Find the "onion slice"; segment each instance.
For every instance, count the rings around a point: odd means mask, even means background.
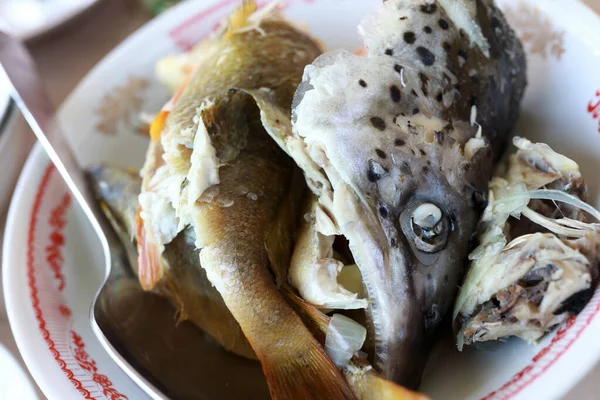
[[[568,193],[562,191],[551,189],[539,189],[520,193],[511,195],[511,196],[495,201],[496,204],[508,202],[517,199],[529,199],[552,200],[562,202],[578,208],[588,213],[600,222],[600,212],[592,206],[576,197]]]
[[[335,364],[339,368],[345,368],[354,354],[360,350],[365,342],[367,333],[366,328],[355,321],[341,314],[334,314],[331,318],[328,326],[325,341],[325,350]]]

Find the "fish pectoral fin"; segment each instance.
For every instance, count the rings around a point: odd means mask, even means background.
[[[138,277],[141,285],[144,290],[148,291],[152,290],[155,286],[162,278],[164,274],[164,267],[162,261],[161,254],[157,246],[147,238],[143,220],[140,215],[139,209],[135,220],[138,252]]]
[[[288,194],[280,206],[278,212],[275,222],[271,230],[266,239],[265,244],[270,267],[274,275],[277,286],[279,289],[287,280],[295,238],[293,233],[297,231],[297,220],[301,206],[306,187],[303,176],[299,169],[294,169],[292,180]]]
[[[299,316],[315,337],[321,344],[325,343],[325,338],[330,318],[313,305],[308,302],[298,295],[295,291],[289,284],[285,284],[282,289],[282,292],[294,310]]]
[[[168,278],[164,280],[164,284],[160,285],[160,287],[157,287],[157,291],[166,297],[170,300],[175,309],[175,315],[176,323],[178,324],[183,321],[188,320],[188,316],[184,300],[180,297],[176,283]]]

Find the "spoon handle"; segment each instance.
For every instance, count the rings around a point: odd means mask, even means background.
[[[45,91],[44,86],[31,55],[21,42],[0,31],[0,80],[5,78],[12,92],[11,95],[42,146],[61,175],[75,198],[82,208],[102,242],[103,248],[107,250],[106,236],[103,227],[105,223],[98,213],[98,207],[94,207],[95,199],[86,181],[84,172],[78,163],[65,137],[59,127],[56,118],[56,111]]]
[[[105,273],[103,282],[96,292],[90,311],[90,320],[92,328],[104,349],[132,380],[138,384],[152,399],[162,399],[167,398],[126,360],[113,346],[100,326],[97,317],[102,317],[102,306],[99,298],[110,276],[113,265],[115,274],[123,270],[125,265],[130,268],[127,255],[115,232],[99,207],[85,174],[57,123],[55,109],[45,92],[42,80],[39,76],[33,59],[23,44],[0,31],[0,79],[6,79],[12,91],[12,96],[44,149],[60,173],[75,198],[91,223],[100,241],[105,258]]]

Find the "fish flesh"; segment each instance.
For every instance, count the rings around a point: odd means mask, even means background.
[[[479,246],[470,254],[471,264],[455,304],[454,321],[459,349],[474,343],[517,336],[529,342],[536,341],[553,328],[581,310],[592,296],[600,273],[600,261],[598,250],[600,242],[600,223],[588,223],[585,211],[597,219],[600,214],[585,203],[587,189],[577,164],[544,144],[531,142],[525,138],[515,137],[514,144],[518,150],[501,165],[490,184],[490,201],[479,224],[478,235]]]
[[[177,311],[179,320],[189,320],[209,335],[226,350],[249,359],[257,359],[237,322],[225,304],[220,294],[208,280],[205,271],[200,265],[199,252],[195,246],[195,237],[193,229],[186,229],[171,242],[165,245],[165,250],[161,255],[161,264],[165,266],[166,274],[153,288],[154,292],[168,299]],[[127,249],[131,248],[130,244],[136,244],[136,217],[139,205],[138,199],[141,189],[141,179],[138,172],[124,170],[104,165],[89,170],[88,175],[97,198],[115,230]],[[137,265],[138,253],[134,251],[130,256],[130,265]]]
[[[303,68],[321,53],[318,45],[277,13],[256,11],[255,2],[244,1],[215,36],[202,43],[204,57],[173,104],[157,137],[154,133],[143,170],[142,190],[139,197],[140,209],[136,222],[140,282],[145,289],[151,290],[169,274],[160,258],[167,245],[188,229],[193,229],[201,266],[244,333],[262,366],[274,399],[306,399],[316,395],[330,399],[355,399],[342,375],[279,291],[277,285],[284,282],[293,243],[298,212],[305,185],[294,163],[271,138],[270,133],[288,134],[282,121],[289,113],[294,91],[301,79]]]
[[[302,169],[308,185],[317,201],[307,210],[298,241],[306,245],[298,247],[289,272],[292,283],[306,300],[324,309],[365,309],[368,334],[366,347],[370,360],[382,377],[412,388],[418,385],[435,330],[452,305],[463,274],[471,238],[484,207],[493,164],[502,153],[517,118],[526,83],[526,61],[522,45],[492,0],[459,1],[441,0],[388,0],[358,27],[368,54],[364,57],[344,51],[327,52],[307,67],[293,102],[292,135],[274,137]],[[353,264],[357,264],[366,296],[356,296],[337,282],[337,275]]]

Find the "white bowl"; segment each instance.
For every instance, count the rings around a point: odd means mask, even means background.
[[[89,325],[89,304],[103,277],[102,256],[91,228],[78,207],[72,205],[66,188],[39,146],[31,153],[14,195],[7,226],[4,247],[4,288],[10,322],[24,360],[42,390],[49,398],[72,399],[79,398],[140,399],[147,398],[102,350]],[[500,4],[525,40],[529,58],[529,85],[517,133],[531,139],[545,142],[579,162],[589,185],[593,205],[600,206],[598,171],[600,158],[600,18],[576,0],[501,0]],[[203,37],[238,3],[234,0],[197,0],[183,3],[149,23],[109,54],[78,86],[60,109],[60,121],[82,163],[89,165],[108,161],[124,167],[140,167],[148,140],[136,132],[135,115],[140,111],[155,112],[168,97],[153,78],[154,62],[163,55],[180,51]],[[600,290],[581,314],[533,347],[514,339],[491,350],[468,349],[460,354],[449,340],[438,343],[425,373],[422,389],[436,399],[552,399],[562,396],[598,361],[600,354]],[[296,20],[309,22],[310,30],[330,47],[356,48],[359,44],[356,26],[363,16],[379,4],[381,0],[288,0],[286,13]]]

